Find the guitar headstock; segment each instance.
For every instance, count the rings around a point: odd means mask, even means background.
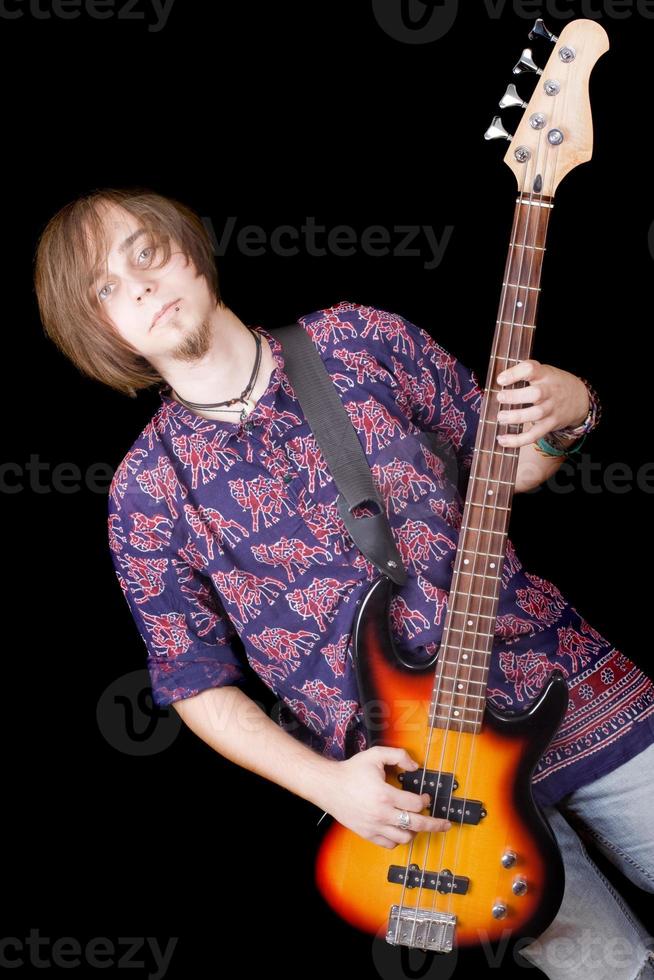
[[[511,142],[504,160],[514,173],[521,191],[552,198],[559,183],[575,167],[592,158],[593,130],[589,93],[589,78],[594,65],[610,46],[606,31],[595,20],[579,19],[570,22],[558,37],[550,32],[539,17],[529,36],[532,40],[539,36],[553,43],[554,49],[544,69],[540,69],[533,60],[531,49],[525,49],[513,70],[515,76],[534,72],[539,80],[528,103],[520,97],[514,84],[510,85],[499,104],[501,108],[519,107],[525,110],[514,136],[507,132],[499,116],[495,117],[485,135],[486,139],[505,138]]]

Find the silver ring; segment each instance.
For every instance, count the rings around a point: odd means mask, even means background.
[[[397,826],[404,830],[409,829],[410,825],[410,814],[405,810],[401,810]]]

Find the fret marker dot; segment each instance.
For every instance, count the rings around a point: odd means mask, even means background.
[[[469,559],[465,558],[463,561],[464,564],[469,564]]]
[[[523,302],[518,300],[516,304],[518,308],[521,308],[523,306]]]
[[[454,713],[455,716],[458,716],[459,715],[459,711],[457,710],[455,710]]]
[[[494,563],[490,563],[490,568],[495,568],[496,566],[497,565],[493,562]]]
[[[468,659],[468,654],[466,653],[463,654],[463,659],[466,660]]]
[[[456,686],[458,686],[458,689],[462,689],[463,687],[464,686],[460,683]]]
[[[488,490],[487,492],[488,496],[492,496],[493,494],[493,490]]]
[[[467,625],[473,625],[473,621],[472,620],[468,620],[467,623]]]

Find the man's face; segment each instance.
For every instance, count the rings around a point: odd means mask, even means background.
[[[101,269],[92,288],[106,316],[121,336],[152,363],[164,363],[168,360],[190,360],[206,349],[212,315],[216,308],[216,301],[209,289],[204,276],[198,276],[192,260],[187,261],[177,242],[172,241],[170,259],[160,266],[163,254],[160,246],[152,246],[144,229],[139,235],[140,221],[116,205],[106,207],[105,220],[109,243],[108,273]],[[153,324],[155,318],[162,307],[174,301],[173,307]]]

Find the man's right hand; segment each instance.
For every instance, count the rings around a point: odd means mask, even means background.
[[[365,839],[387,848],[410,842],[418,832],[442,832],[449,829],[447,820],[421,814],[430,802],[429,794],[418,794],[400,789],[387,782],[385,766],[398,766],[410,772],[420,767],[405,749],[377,744],[331,767],[324,808],[340,823]],[[404,830],[397,825],[401,810],[410,812],[410,829]]]

